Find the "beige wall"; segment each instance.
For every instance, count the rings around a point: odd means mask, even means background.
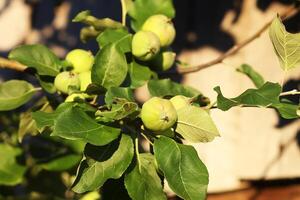
[[[275,111],[269,109],[247,108],[236,108],[226,112],[216,110],[212,110],[212,115],[218,126],[222,136],[210,143],[206,144],[196,144],[197,149],[200,156],[207,165],[210,175],[210,180],[209,191],[214,192],[236,189],[245,186],[238,180],[243,179],[258,179],[266,177],[272,179],[277,178],[300,177],[300,158],[299,149],[294,138],[296,133],[300,128],[299,120],[281,129],[275,128],[278,121]],[[223,63],[184,77],[184,83],[195,87],[205,94],[209,96],[212,100],[216,99],[216,94],[213,90],[213,86],[220,85],[225,96],[230,97],[236,96],[253,85],[247,77],[239,73],[235,72],[235,68],[244,63],[248,63],[264,76],[266,80],[276,82],[281,82],[283,78],[283,72],[280,67],[267,32],[265,32],[257,39],[252,43],[247,46],[234,56],[226,59]],[[234,13],[230,11],[225,17],[223,23],[223,29],[233,34],[237,42],[241,42],[261,28],[264,24],[276,16],[276,13],[284,11],[287,8],[278,4],[274,4],[264,13],[257,9],[255,5],[255,1],[249,0],[245,0],[241,16],[236,24],[230,23]],[[185,51],[180,58],[193,64],[201,63],[214,58],[221,53],[209,47],[205,47],[193,52]],[[300,69],[289,72],[286,76],[285,80],[292,78],[300,79]],[[280,159],[275,159],[278,157],[280,146],[288,143]]]

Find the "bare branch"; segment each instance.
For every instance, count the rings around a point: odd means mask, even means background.
[[[257,38],[265,31],[266,31],[271,24],[273,20],[272,20],[268,22],[260,29],[253,35],[241,43],[236,45],[235,45],[223,54],[218,57],[217,58],[206,63],[201,64],[196,66],[188,67],[182,67],[178,66],[177,71],[181,74],[185,74],[195,72],[209,67],[220,63],[226,58],[236,53],[241,49],[253,41]],[[286,20],[290,18],[300,11],[296,8],[294,7],[289,8],[287,11],[280,15],[282,19],[282,20]]]
[[[16,71],[20,71],[22,72],[28,67],[18,62],[6,59],[7,58],[1,58],[0,56],[0,68],[9,69],[15,70]]]

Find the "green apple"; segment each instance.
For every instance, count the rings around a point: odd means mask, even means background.
[[[79,77],[76,73],[67,71],[59,73],[57,76],[56,76],[54,81],[54,85],[58,91],[62,92],[63,93],[68,94],[70,91],[70,87],[72,87],[72,89],[76,89],[75,90],[80,88],[80,82]]]
[[[155,131],[164,131],[168,129],[174,125],[176,123],[177,119],[177,113],[174,107],[170,101],[168,100],[157,97],[154,97],[144,103],[142,107],[141,114],[141,118],[145,127],[150,130]]]
[[[132,43],[132,54],[138,59],[142,61],[147,61],[152,59],[157,55],[160,50],[160,44],[159,39],[154,33],[147,31],[139,31],[133,36]]]
[[[83,101],[86,97],[86,95],[81,93],[74,93],[70,95],[65,99],[65,102],[72,102],[77,98],[83,99]]]
[[[85,71],[87,72],[83,72],[79,74],[80,84],[80,91],[85,91],[87,89],[88,85],[92,83],[91,78],[91,71]]]
[[[154,15],[148,18],[144,23],[142,27],[142,30],[146,31],[150,31],[156,34],[159,38],[161,47],[166,47],[168,46],[174,41],[176,33],[174,26],[171,20],[171,19],[164,15],[160,14],[156,15]]]
[[[176,53],[169,51],[165,51],[160,53],[153,59],[152,63],[156,69],[164,71],[166,71],[172,67],[175,61]]]
[[[73,67],[73,71],[77,73],[81,73],[86,71],[90,71],[94,62],[94,57],[90,51],[88,51],[81,49],[74,49],[67,54],[66,59]]]
[[[186,97],[182,95],[179,95],[172,97],[170,100],[173,105],[174,106],[176,110],[180,110],[179,109],[190,105],[190,98]]]

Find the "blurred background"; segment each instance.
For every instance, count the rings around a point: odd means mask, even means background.
[[[227,112],[215,110],[212,115],[216,122],[222,136],[207,144],[194,144],[201,158],[207,166],[210,174],[209,195],[208,200],[238,200],[249,199],[291,200],[300,199],[300,120],[282,120],[274,110],[247,108],[235,108]],[[177,31],[177,35],[173,47],[180,59],[193,65],[199,64],[216,58],[234,45],[243,41],[254,34],[263,26],[279,13],[283,13],[293,5],[294,0],[202,0],[174,0],[176,11],[176,17],[174,21]],[[79,32],[83,25],[76,23],[71,23],[71,19],[81,10],[91,10],[94,15],[99,18],[108,17],[120,21],[121,17],[121,7],[118,0],[0,0],[0,56],[6,57],[10,50],[19,45],[41,43],[46,45],[62,58],[70,50],[76,48],[88,49],[97,52],[97,42],[91,41],[85,44],[79,41]],[[213,89],[216,85],[220,85],[225,96],[232,97],[253,86],[249,79],[234,70],[242,64],[247,63],[264,76],[266,80],[274,82],[281,82],[283,74],[268,36],[268,32],[264,32],[261,36],[234,55],[226,59],[221,63],[201,71],[183,76],[176,74],[174,69],[167,76],[198,89],[213,100],[217,98]],[[300,89],[300,69],[289,72],[284,79],[284,90]],[[299,13],[285,22],[287,30],[294,33],[300,31],[300,17]],[[0,79],[25,78],[23,74],[8,70],[0,69]],[[142,101],[149,98],[144,89],[139,89],[137,96]],[[294,96],[290,100],[298,103],[300,99]]]

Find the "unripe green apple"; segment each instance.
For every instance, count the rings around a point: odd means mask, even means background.
[[[162,131],[166,130],[171,127],[176,123],[177,119],[177,113],[174,107],[170,101],[168,100],[157,97],[154,97],[144,103],[142,107],[141,114],[141,118],[146,128],[153,131]]]
[[[80,87],[80,82],[79,77],[76,73],[72,72],[65,71],[60,73],[55,77],[54,84],[57,90],[64,93],[69,93],[70,88],[68,87],[73,87],[73,89],[79,89]]]
[[[87,89],[88,85],[92,83],[91,78],[91,71],[85,71],[87,72],[83,72],[79,74],[80,84],[80,91],[85,91]]]
[[[182,95],[179,95],[172,97],[170,100],[173,105],[174,106],[176,110],[180,110],[179,109],[190,105],[190,98],[186,97]]]
[[[86,95],[81,93],[74,93],[70,95],[65,99],[65,102],[72,102],[77,98],[83,99],[83,101],[86,97]]]
[[[159,38],[161,47],[166,47],[168,46],[174,41],[176,33],[174,26],[171,20],[171,19],[164,15],[158,14],[159,15],[154,15],[148,18],[145,22],[142,27],[142,30],[146,31],[150,31],[156,34]]]
[[[81,49],[74,49],[67,54],[66,59],[69,63],[71,63],[73,67],[73,71],[77,73],[85,72],[86,71],[90,71],[94,62],[94,57],[91,52]]]
[[[147,31],[139,31],[133,36],[132,43],[132,54],[138,59],[142,61],[146,61],[150,60],[156,56],[160,50],[160,44],[159,39],[154,33]]]
[[[159,70],[166,71],[172,67],[175,61],[176,53],[169,51],[165,51],[163,52],[158,54],[153,60],[153,62],[152,62],[156,69],[157,68]]]

